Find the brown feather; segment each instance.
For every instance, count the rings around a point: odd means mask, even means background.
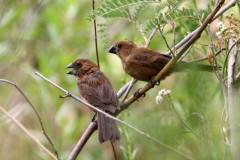
[[[117,54],[121,60],[124,69],[129,75],[138,80],[145,81],[149,81],[159,73],[171,59],[173,57],[146,48],[140,47],[137,46],[134,42],[126,40],[122,40],[113,45],[109,52]],[[194,67],[198,70],[207,71],[211,71],[213,70],[211,66],[196,64],[191,64],[183,62],[179,62],[171,68],[169,70],[162,78],[163,79],[169,75],[173,72],[185,71],[186,69],[190,69]]]
[[[84,99],[89,103],[94,106],[110,114],[113,114],[119,107],[117,96],[111,85],[111,84],[105,75],[99,70],[98,66],[89,60],[85,59],[79,59],[72,63],[72,64],[78,78],[78,83],[79,92]],[[120,135],[117,127],[115,121],[111,119],[100,113],[98,113],[98,117],[99,141],[102,143],[109,140],[111,141],[115,141],[120,139]]]

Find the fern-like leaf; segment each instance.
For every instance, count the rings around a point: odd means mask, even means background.
[[[106,0],[94,11],[93,12],[89,17],[91,20],[93,17],[91,15],[95,15],[96,17],[111,18],[121,17],[124,18],[128,18],[128,12],[125,10],[129,7],[139,5],[137,6],[141,5],[153,3],[160,3],[160,0]],[[141,10],[141,6],[139,9],[140,9],[139,11]]]
[[[138,17],[142,12],[148,5],[149,4],[139,4],[141,5],[137,5],[131,15],[132,19],[135,20],[138,18]]]
[[[107,22],[105,23],[103,23],[97,24],[98,28],[98,32],[100,36],[101,41],[103,42],[105,50],[107,48],[109,48],[110,44],[111,46],[109,39],[109,31]]]
[[[153,20],[149,20],[144,28],[144,32],[146,33],[153,30],[155,27],[156,29],[158,25],[163,25],[167,24],[167,21],[171,19],[171,18],[175,16],[174,12],[176,12],[177,8],[187,0],[172,0],[170,1],[164,2],[160,3],[160,4],[155,10],[155,18]],[[163,11],[167,6],[169,8],[165,12]]]

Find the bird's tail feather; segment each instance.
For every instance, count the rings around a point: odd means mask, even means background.
[[[115,121],[104,115],[105,114],[98,113],[98,135],[100,143],[102,143],[109,140],[110,141],[114,142],[115,141],[119,140],[120,138],[120,134],[117,126]]]
[[[170,69],[170,71],[175,72],[179,72],[189,70],[194,70],[203,71],[212,72],[214,71],[214,67],[209,65],[199,64],[195,62],[188,63],[186,62],[180,62],[178,63]]]

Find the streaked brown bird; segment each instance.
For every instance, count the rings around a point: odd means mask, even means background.
[[[134,42],[127,40],[122,40],[120,41],[119,41],[110,48],[109,51],[111,53],[117,54],[119,58],[120,58],[124,69],[129,75],[138,80],[145,81],[149,81],[153,79],[164,67],[172,58],[171,56],[163,54],[159,52],[154,51],[147,48],[142,47],[138,47]],[[183,71],[187,69],[193,69],[205,71],[213,71],[213,67],[212,66],[204,65],[193,63],[187,63],[182,61],[177,63],[176,63],[162,79],[169,75],[173,72],[178,72]]]
[[[98,66],[89,60],[87,59],[78,59],[71,64],[66,67],[67,68],[73,68],[73,70],[69,71],[68,74],[74,75],[78,78],[78,82],[77,83],[80,95],[90,104],[106,112],[106,113],[113,114],[119,107],[117,96],[111,85],[111,84],[107,78],[100,70]],[[98,131],[98,135],[100,143],[102,143],[109,140],[113,142],[120,139],[120,134],[116,124],[115,121],[100,113],[97,113]]]

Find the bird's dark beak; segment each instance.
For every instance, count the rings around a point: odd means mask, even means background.
[[[66,73],[72,75],[77,75],[76,70],[74,69]]]
[[[73,64],[72,63],[70,64],[66,67],[66,69],[69,68],[73,68]]]
[[[111,47],[108,52],[111,53],[116,54],[116,47],[112,46]]]
[[[74,69],[68,72],[67,73],[67,74],[76,75],[76,70]],[[70,64],[66,67],[66,69],[71,68],[73,68],[73,64],[72,63]]]

